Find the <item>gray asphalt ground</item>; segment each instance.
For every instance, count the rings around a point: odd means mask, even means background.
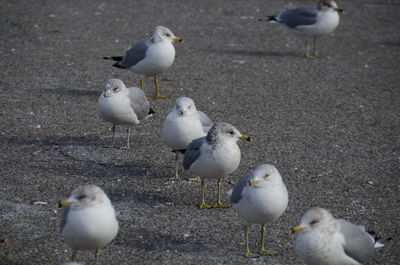
[[[261,22],[257,19],[280,11],[289,1],[258,1],[205,0],[169,1],[146,0],[88,1],[35,0],[31,1],[1,1],[1,54],[0,143],[1,147],[0,218],[0,264],[15,265],[42,264],[60,264],[69,260],[71,253],[59,233],[60,211],[52,207],[57,200],[68,197],[73,188],[83,184],[96,184],[102,187],[110,197],[119,215],[120,229],[118,236],[102,251],[101,264],[303,264],[294,254],[294,236],[287,235],[288,230],[298,223],[305,210],[315,205],[330,209],[334,215],[358,223],[378,232],[385,240],[385,247],[377,252],[371,264],[399,264],[399,226],[400,94],[399,90],[400,70],[400,2],[385,0],[339,1],[339,6],[345,9],[339,26],[333,35],[319,40],[320,59],[310,60],[303,57],[303,40],[282,26]],[[239,168],[225,180],[233,183],[262,163],[272,163],[280,170],[289,191],[289,207],[279,221],[270,225],[267,235],[267,247],[280,253],[276,256],[244,259],[244,240],[241,221],[231,209],[200,210],[196,206],[200,196],[198,183],[168,180],[174,173],[172,152],[160,142],[163,121],[179,96],[190,96],[212,120],[230,122],[242,132],[256,138],[253,143],[241,142],[242,160]],[[168,100],[156,100],[151,103],[157,114],[132,130],[131,151],[107,148],[111,143],[111,125],[100,120],[96,113],[97,99],[109,78],[121,78],[128,86],[137,85],[140,77],[132,72],[114,68],[103,56],[120,55],[131,43],[145,38],[155,25],[165,25],[186,42],[176,45],[177,59],[160,81],[161,92],[170,96]],[[251,249],[257,249],[259,227],[252,226]],[[91,265],[94,260],[92,253],[81,253],[78,260]],[[211,181],[207,191],[209,202],[215,199],[215,184]],[[125,145],[125,129],[120,127],[117,136],[117,144]],[[149,79],[144,91],[150,95],[154,92]],[[313,5],[312,1],[292,1],[296,5]]]

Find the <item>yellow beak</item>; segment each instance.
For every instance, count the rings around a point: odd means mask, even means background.
[[[304,230],[304,228],[300,226],[295,226],[290,232],[289,230],[289,234],[294,234],[303,230]]]
[[[183,40],[181,39],[182,38],[177,37],[173,38],[173,41],[176,42],[183,42]]]
[[[71,202],[67,200],[60,200],[62,201],[58,201],[55,206],[57,208],[61,208],[63,207],[72,205],[72,202]]]
[[[256,178],[252,178],[249,180],[249,184],[251,185],[255,185],[259,183],[261,181],[254,179]]]
[[[253,142],[253,139],[250,137],[246,135],[243,135],[239,138],[242,140],[246,140],[250,142]]]

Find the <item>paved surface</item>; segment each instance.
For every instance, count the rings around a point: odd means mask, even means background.
[[[334,35],[320,40],[321,59],[311,60],[303,58],[303,41],[282,26],[258,22],[258,18],[278,12],[288,1],[196,1],[160,1],[152,0],[84,1],[36,0],[32,1],[1,1],[1,85],[0,142],[1,146],[0,219],[0,264],[15,265],[42,264],[60,264],[68,260],[71,253],[59,234],[58,224],[61,213],[52,207],[54,202],[69,195],[76,186],[88,183],[98,184],[105,189],[119,213],[120,231],[116,239],[104,249],[100,264],[302,264],[294,253],[294,238],[286,233],[312,205],[328,208],[337,216],[362,224],[388,238],[383,249],[379,250],[370,264],[399,264],[399,224],[400,94],[399,90],[400,70],[399,0],[339,1],[340,6],[346,10]],[[241,143],[242,159],[240,167],[226,181],[234,182],[261,163],[274,163],[280,171],[290,194],[289,207],[279,221],[271,225],[267,237],[267,247],[279,252],[278,256],[244,259],[244,242],[240,221],[232,209],[199,210],[196,206],[199,196],[199,184],[182,181],[174,182],[167,179],[173,175],[173,154],[160,143],[162,123],[177,96],[191,96],[200,108],[215,121],[226,121],[233,124],[242,132],[255,137],[255,143]],[[127,85],[137,84],[140,78],[131,72],[113,68],[102,56],[118,55],[134,41],[144,38],[155,25],[166,25],[186,41],[176,46],[178,58],[160,82],[162,93],[169,95],[171,99],[151,102],[158,114],[132,130],[131,151],[106,148],[111,142],[110,126],[98,118],[96,112],[97,99],[107,79],[114,77],[123,79]],[[83,252],[78,258],[87,264],[93,262],[93,255]],[[258,227],[252,227],[252,249],[258,242]],[[118,144],[124,144],[124,129],[119,127]],[[216,188],[211,184],[207,191],[211,200]],[[149,80],[144,92],[152,94],[152,87]],[[298,5],[310,4],[310,1],[293,1]]]

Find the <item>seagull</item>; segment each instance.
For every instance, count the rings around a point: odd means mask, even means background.
[[[164,123],[162,134],[162,142],[169,147],[175,152],[175,175],[174,179],[180,179],[178,167],[178,154],[185,152],[187,146],[195,139],[205,136],[211,127],[212,126],[212,122],[206,114],[200,111],[197,111],[194,101],[190,98],[186,97],[178,97],[176,101],[175,105],[171,112],[167,116]]]
[[[111,79],[107,81],[105,89],[101,94],[98,101],[98,112],[100,117],[104,120],[112,123],[112,146],[115,147],[114,141],[115,129],[116,125],[128,125],[127,132],[127,142],[126,149],[130,148],[129,134],[131,125],[138,125],[142,119],[146,118],[155,113],[149,106],[149,103],[145,97],[144,92],[140,88],[134,87],[126,88],[125,84],[120,79]]]
[[[160,95],[158,84],[158,79],[157,75],[161,74],[173,64],[175,57],[175,49],[172,42],[182,42],[182,39],[174,35],[171,30],[163,26],[157,26],[152,33],[150,38],[131,45],[126,51],[124,56],[120,56],[104,57],[104,59],[108,59],[118,61],[112,65],[116,68],[131,69],[132,71],[145,77],[154,77],[155,93],[155,98],[161,99],[166,97]],[[144,80],[140,79],[140,86],[143,90]]]
[[[73,190],[71,195],[68,199],[58,202],[58,207],[64,207],[63,217],[61,223],[61,232],[66,243],[72,248],[73,252],[71,260],[76,261],[78,250],[95,250],[95,264],[98,264],[100,249],[112,241],[117,234],[118,230],[118,222],[116,218],[115,212],[110,200],[102,189],[95,185],[84,185]]]
[[[231,202],[234,210],[246,221],[246,225],[244,227],[244,231],[246,243],[246,252],[245,256],[249,258],[257,257],[260,255],[251,252],[249,248],[249,242],[248,238],[249,230],[249,223],[261,224],[261,246],[259,252],[260,254],[269,255],[277,254],[277,252],[265,250],[264,246],[266,227],[266,225],[278,219],[286,209],[288,204],[288,192],[280,174],[274,165],[263,164],[259,166],[250,174],[242,178],[237,184],[233,190],[231,198]]]
[[[215,207],[229,207],[229,205],[221,203],[221,197],[220,195],[223,184],[223,178],[233,172],[238,168],[241,158],[241,154],[240,149],[236,142],[240,139],[250,141],[253,139],[246,135],[242,135],[234,126],[228,123],[215,123],[211,128],[205,137],[203,137],[193,140],[188,146],[184,155],[183,163],[183,167],[189,170],[201,178],[201,186],[202,200],[199,206],[200,209]],[[205,204],[205,179],[217,179],[218,197],[217,203],[214,205]]]
[[[366,263],[372,259],[375,248],[384,246],[376,240],[379,240],[374,232],[367,232],[363,226],[359,226],[342,219],[335,219],[328,210],[321,208],[311,208],[302,216],[300,225],[294,227],[291,233],[299,232],[296,239],[295,248],[296,254],[301,257],[304,262],[308,265],[358,265]]]
[[[330,34],[335,30],[339,23],[339,13],[343,11],[343,10],[339,8],[335,2],[331,0],[319,0],[316,6],[303,7],[295,8],[290,6],[285,10],[274,16],[267,17],[266,21],[283,24],[294,30],[297,33],[306,37],[305,43],[306,55],[307,58],[314,58],[318,56],[316,42],[319,37]],[[309,54],[308,38],[312,38],[314,46],[313,49],[313,55]],[[265,20],[264,18],[259,20]]]

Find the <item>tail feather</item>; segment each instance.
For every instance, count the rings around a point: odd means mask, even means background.
[[[124,69],[127,68],[122,66],[118,63],[120,62],[117,62],[115,63],[111,66],[118,68]]]
[[[110,57],[103,57],[103,59],[109,60],[118,61],[118,62],[123,60],[123,57],[121,56],[112,56]]]
[[[259,21],[265,21],[273,23],[279,23],[279,19],[278,21],[277,16],[267,16],[267,17],[263,19],[259,19]]]
[[[367,231],[371,236],[374,240],[375,244],[374,247],[376,248],[380,248],[384,246],[384,244],[378,241],[382,238],[378,236],[376,232],[372,231]]]

